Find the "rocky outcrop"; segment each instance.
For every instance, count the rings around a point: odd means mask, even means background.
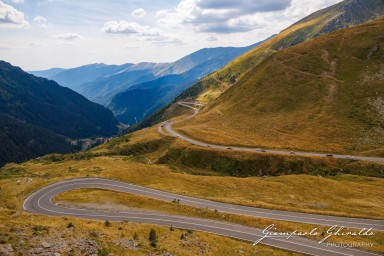
[[[12,246],[13,245],[7,244],[0,244],[0,256],[12,256],[16,255],[14,254],[14,250]]]

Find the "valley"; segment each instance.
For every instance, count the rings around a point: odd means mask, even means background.
[[[100,104],[110,109],[119,121],[128,125],[133,125],[150,115],[158,109],[163,107],[173,100],[176,96],[205,76],[221,68],[230,61],[252,49],[264,42],[260,42],[246,47],[223,47],[202,49],[186,56],[172,63],[151,63],[147,62],[135,64],[112,65],[100,64],[92,64],[70,69],[54,69],[39,71],[32,71],[29,73],[50,79],[81,94],[90,100]]]
[[[63,67],[28,72],[6,61],[0,61],[0,243],[0,256],[140,255],[147,256],[313,255],[358,256],[384,255],[384,0],[344,0],[316,2],[284,1],[226,3],[218,1],[182,0],[176,7],[164,2],[140,3],[128,0],[130,4],[111,1],[108,6],[97,1],[85,1],[77,4],[52,1],[33,3],[0,0],[0,27],[5,42],[16,36],[28,42],[35,32],[45,44],[31,43],[23,47],[18,41],[11,47],[0,45],[0,56],[33,68],[48,63],[60,63],[49,67]],[[31,64],[32,49],[42,55]],[[62,27],[79,33],[57,34]],[[69,7],[74,14],[70,19],[64,16]],[[291,24],[273,35],[281,24]],[[46,15],[32,18],[38,10]],[[46,48],[47,55],[40,53],[39,48]],[[139,55],[141,62],[132,61]]]

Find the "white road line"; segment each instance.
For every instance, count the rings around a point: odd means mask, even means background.
[[[223,210],[230,210],[258,214],[256,213],[285,217],[309,220],[332,222],[345,223],[360,225],[364,225],[364,222],[355,222],[348,220],[340,220],[320,219],[316,217],[308,216],[299,216],[289,215],[289,211],[285,214],[271,213],[264,212],[260,212],[249,210],[234,208],[231,207],[230,204],[226,205],[213,205],[208,202],[207,203],[203,202],[196,201],[185,198],[181,201],[182,204],[185,200],[187,202],[201,204],[215,208],[215,207],[226,208]],[[166,193],[168,192],[157,191],[155,192],[143,190],[144,189],[129,188],[129,189],[147,194],[159,195],[159,193]],[[81,185],[86,185],[103,186],[103,183],[95,183],[91,184],[87,183],[75,183]],[[178,195],[165,195],[163,194],[160,196],[169,198],[174,199],[178,197]],[[108,184],[109,187],[114,187],[118,188],[127,189],[128,188],[124,186]],[[374,224],[376,226],[384,227],[384,224]],[[328,224],[319,224],[319,222],[315,222],[314,224],[326,225]],[[339,217],[329,216],[336,218],[343,218]],[[66,186],[71,186],[74,184],[70,184]],[[366,224],[368,226],[373,224]],[[300,214],[306,214],[304,213],[297,213]],[[230,211],[225,213],[231,213]],[[369,221],[371,219],[365,219]],[[152,190],[151,188],[147,190]],[[200,200],[205,200],[204,198]],[[364,221],[364,219],[361,220]],[[274,218],[269,218],[272,219]]]
[[[242,225],[237,225],[208,220],[185,217],[161,215],[155,218],[130,216],[125,216],[120,212],[111,212],[95,210],[91,210],[94,212],[106,212],[110,215],[98,214],[67,213],[63,211],[57,211],[46,208],[40,204],[40,200],[48,195],[48,194],[53,193],[48,200],[52,206],[55,206],[51,199],[55,196],[54,191],[62,189],[69,186],[80,185],[86,186],[82,188],[88,188],[93,185],[98,186],[103,185],[106,187],[113,187],[124,188],[124,187],[112,184],[92,183],[78,182],[75,180],[70,180],[75,183],[69,184],[65,184],[69,182],[63,182],[63,184],[53,184],[32,194],[24,201],[23,208],[27,211],[26,202],[43,190],[47,190],[42,196],[38,198],[38,207],[43,210],[52,213],[72,216],[76,216],[102,218],[119,218],[131,220],[134,219],[148,221],[171,222],[173,227],[184,228],[182,224],[203,227],[202,229],[193,228],[194,230],[232,237],[238,239],[250,241],[250,240],[232,235],[216,233],[208,230],[204,230],[204,227],[225,231],[233,232],[247,235],[256,236],[256,239],[262,236],[255,234],[261,230],[255,228],[245,227],[248,229],[254,229],[253,233],[246,232],[217,226],[209,226],[209,225],[187,222],[187,220],[194,221],[199,220],[208,223],[220,225],[226,225],[233,226],[235,228],[242,228]],[[320,247],[316,247],[291,241],[269,238],[269,239],[298,246],[305,247],[326,252],[330,252],[342,255],[351,255],[344,253],[330,250]],[[186,221],[174,220],[165,220],[160,218],[167,217],[173,218],[174,217],[185,220]],[[378,255],[373,253],[351,249],[351,251],[365,253],[371,255]],[[49,187],[60,185],[60,187],[57,187],[50,190]],[[278,248],[287,249],[286,247],[280,246],[275,246]],[[71,208],[82,211],[86,211],[88,210]],[[309,240],[300,239],[304,242],[309,242]],[[58,207],[68,210],[72,209],[70,208]],[[106,180],[107,182],[111,182],[110,180]],[[130,213],[134,215],[138,213]],[[176,226],[172,223],[177,223]],[[263,243],[270,245],[270,243]],[[294,250],[300,252],[300,251],[301,250]]]

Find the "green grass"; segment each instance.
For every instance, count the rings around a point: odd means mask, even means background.
[[[342,174],[351,174],[375,177],[384,178],[384,166],[379,164],[364,163],[360,161],[329,158],[325,158],[292,156],[284,156],[268,154],[244,152],[226,151],[207,149],[192,146],[187,148],[182,147],[172,146],[156,163],[165,164],[171,164],[176,166],[188,173],[200,175],[218,175],[240,177],[252,177],[273,176],[299,174],[318,175],[327,177]]]

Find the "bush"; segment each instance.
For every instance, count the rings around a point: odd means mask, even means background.
[[[107,256],[111,253],[110,252],[108,249],[104,248],[100,249],[102,250],[99,249],[98,251],[98,255],[103,256]]]
[[[112,225],[107,219],[104,223],[105,226],[107,227],[111,227]]]
[[[40,226],[42,225],[38,225],[36,226],[35,226],[31,229],[34,229],[32,230],[36,232],[41,231],[48,231],[48,227]]]
[[[150,243],[152,247],[157,247],[157,236],[156,232],[153,228],[150,230],[149,239]]]
[[[99,236],[99,233],[98,232],[93,230],[94,231],[90,231],[90,236],[96,238],[100,237]]]

